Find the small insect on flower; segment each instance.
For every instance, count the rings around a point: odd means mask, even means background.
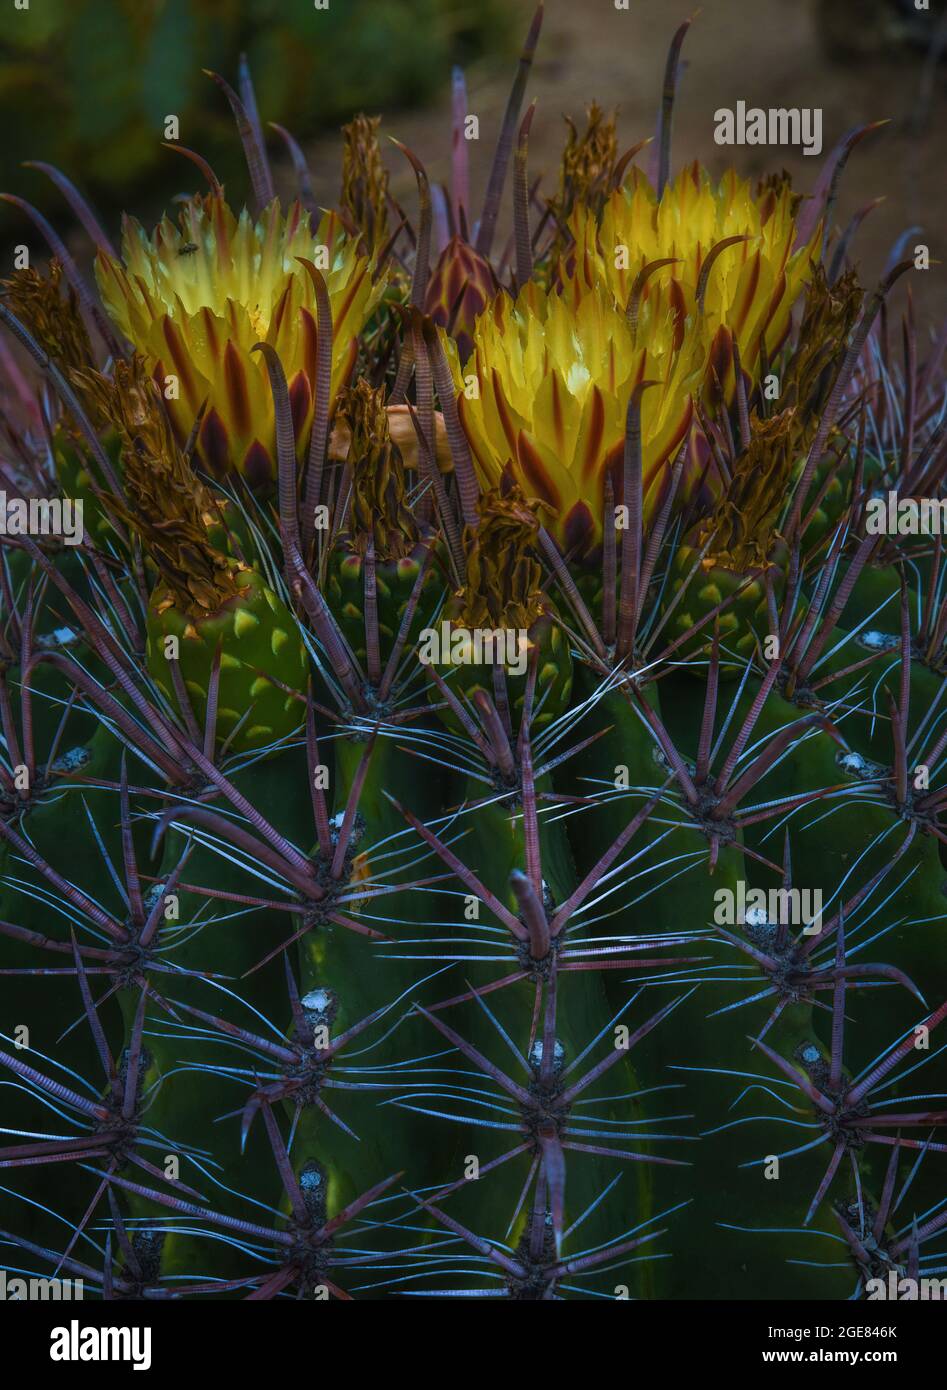
[[[196,253],[198,249],[198,245],[192,242],[188,242],[179,249],[178,254],[180,256],[188,256]]]

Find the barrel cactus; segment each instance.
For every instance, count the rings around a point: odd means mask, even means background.
[[[463,148],[463,79],[456,74],[453,185],[437,197],[414,151],[420,213],[394,214],[373,117],[348,126],[338,208],[315,215],[303,153],[293,145],[300,200],[279,205],[247,72],[231,95],[250,175],[249,207],[227,202],[207,163],[191,157],[199,187],[151,234],[128,218],[120,251],[70,183],[69,202],[95,240],[101,300],[58,242],[48,269],[14,272],[0,302],[13,395],[5,412],[3,479],[33,517],[81,502],[88,522],[77,546],[51,528],[7,525],[0,556],[0,1065],[3,1085],[3,1262],[9,1270],[79,1273],[88,1297],[196,1299],[857,1299],[890,1271],[936,1269],[947,1227],[941,1025],[947,1015],[947,622],[943,355],[906,314],[899,351],[888,293],[904,277],[923,295],[922,260],[894,258],[879,288],[867,292],[832,214],[850,135],[804,200],[781,174],[755,183],[672,164],[671,100],[664,94],[650,177],[598,106],[569,131],[562,169],[548,200],[530,190],[525,90],[542,8],[527,38],[482,207],[473,206]],[[505,255],[495,229],[511,184],[514,237]]]

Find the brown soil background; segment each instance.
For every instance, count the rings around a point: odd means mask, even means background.
[[[886,201],[866,218],[852,251],[864,284],[875,284],[899,235],[914,224],[924,229],[910,241],[929,244],[932,259],[946,259],[943,234],[947,225],[947,82],[941,65],[927,102],[922,102],[924,55],[874,43],[864,23],[863,0],[836,0],[835,8],[866,46],[885,50],[842,63],[829,60],[816,23],[819,0],[706,0],[685,40],[683,70],[675,113],[672,168],[697,157],[716,175],[731,163],[745,176],[787,168],[800,192],[810,191],[831,148],[849,128],[887,118],[892,123],[857,146],[845,171],[837,213],[840,227],[869,200],[884,195]],[[629,12],[615,10],[613,0],[546,0],[544,25],[527,93],[538,102],[530,140],[530,175],[544,174],[543,188],[554,186],[565,133],[563,113],[579,120],[592,98],[607,109],[618,108],[621,149],[654,132],[668,43],[677,25],[691,13],[684,0],[632,0]],[[823,151],[817,158],[789,148],[716,146],[713,138],[715,109],[735,106],[739,99],[760,107],[822,107]],[[478,209],[516,62],[515,54],[486,58],[467,72],[470,111],[480,117],[480,140],[469,142],[474,209]],[[421,111],[400,113],[384,122],[383,132],[400,138],[423,160],[432,180],[445,182],[449,174],[450,92],[447,85],[438,104]],[[912,277],[918,323],[929,331],[947,317],[947,266],[934,264],[924,279]],[[340,140],[336,137],[316,141],[308,150],[318,196],[328,204],[337,196]],[[409,213],[416,209],[415,178],[394,149],[385,160],[392,173],[392,191]],[[524,36],[534,5],[512,0]],[[927,107],[921,131],[916,129],[920,107]],[[508,183],[503,214],[510,210]]]

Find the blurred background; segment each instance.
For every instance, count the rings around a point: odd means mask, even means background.
[[[180,141],[206,155],[237,203],[246,195],[246,177],[228,106],[202,69],[212,68],[234,81],[241,50],[248,53],[263,119],[287,125],[307,151],[320,201],[335,202],[339,179],[339,125],[360,110],[384,114],[383,133],[397,135],[425,162],[432,179],[446,179],[450,147],[450,70],[456,62],[467,68],[470,111],[480,116],[481,138],[470,147],[474,188],[482,187],[533,0],[330,0],[323,11],[310,0],[31,0],[26,11],[7,1],[0,24],[0,188],[27,198],[68,232],[71,216],[41,173],[21,166],[27,158],[55,163],[91,196],[112,229],[123,206],[153,219],[176,193],[194,186],[191,168],[161,145],[168,113],[181,117]],[[688,36],[675,120],[674,165],[698,157],[715,173],[731,162],[746,175],[786,167],[800,190],[810,191],[823,161],[789,149],[718,147],[713,140],[715,109],[742,101],[755,106],[822,107],[824,156],[849,127],[886,118],[891,124],[857,148],[846,172],[838,212],[840,225],[873,198],[886,197],[861,228],[854,249],[865,282],[876,280],[899,236],[913,226],[941,259],[947,215],[947,14],[944,0],[840,0],[706,0]],[[668,39],[689,10],[689,0],[629,0],[628,10],[616,9],[615,0],[546,0],[544,28],[528,92],[539,101],[530,143],[530,173],[553,187],[566,131],[563,115],[582,121],[588,101],[618,111],[622,148],[653,132]],[[936,266],[918,313],[923,323],[938,323],[947,313],[947,276]],[[387,158],[394,196],[413,209],[414,177],[394,148]],[[2,206],[0,236],[6,249],[33,236],[21,211]],[[280,190],[292,191],[282,145],[272,136]]]

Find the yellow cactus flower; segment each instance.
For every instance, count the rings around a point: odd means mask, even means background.
[[[654,271],[641,288],[642,314],[653,299],[652,321],[669,312],[695,323],[704,341],[709,389],[715,390],[714,372],[729,399],[734,387],[732,340],[736,336],[742,368],[752,387],[758,382],[761,340],[770,361],[786,337],[793,305],[812,276],[812,261],[817,258],[822,228],[817,228],[808,244],[793,252],[797,232],[795,214],[800,200],[785,177],[763,184],[758,190],[731,170],[716,185],[696,162],[683,170],[659,199],[645,176],[636,168],[606,202],[599,219],[587,206],[578,205],[569,223],[576,244],[561,271],[564,293],[575,301],[594,286],[605,285],[620,307],[626,307],[640,271],[650,262],[674,257],[676,262]],[[697,300],[701,271],[713,246],[733,236],[747,239],[724,248],[709,271],[701,313]]]
[[[278,201],[271,202],[256,223],[245,209],[237,218],[220,195],[191,198],[183,207],[177,227],[166,216],[150,237],[135,219],[124,220],[121,261],[100,252],[95,270],[103,300],[112,320],[146,360],[165,397],[179,442],[187,440],[202,402],[208,401],[197,439],[197,457],[214,477],[240,473],[255,490],[267,491],[276,480],[275,422],[272,396],[263,355],[250,350],[263,340],[275,348],[286,370],[300,460],[307,450],[313,412],[317,332],[316,292],[299,256],[313,260],[327,282],[333,317],[332,398],[349,379],[356,360],[358,335],[383,292],[383,282],[372,283],[372,263],[361,254],[335,214],[326,214],[315,231],[297,201],[283,214]],[[166,390],[167,377],[176,378],[177,392]]]
[[[657,502],[666,467],[690,429],[693,393],[700,388],[705,362],[698,337],[673,313],[654,318],[647,307],[635,336],[605,286],[592,287],[575,301],[530,282],[515,300],[502,292],[475,323],[473,353],[463,372],[453,342],[443,340],[453,367],[460,415],[482,483],[491,488],[504,476],[516,482],[526,496],[546,504],[544,519],[564,549],[577,557],[590,556],[602,541],[605,477],[612,476],[616,505],[622,502],[622,461],[628,405],[633,389],[644,380],[657,383],[643,393],[641,422],[645,511],[649,516]]]

